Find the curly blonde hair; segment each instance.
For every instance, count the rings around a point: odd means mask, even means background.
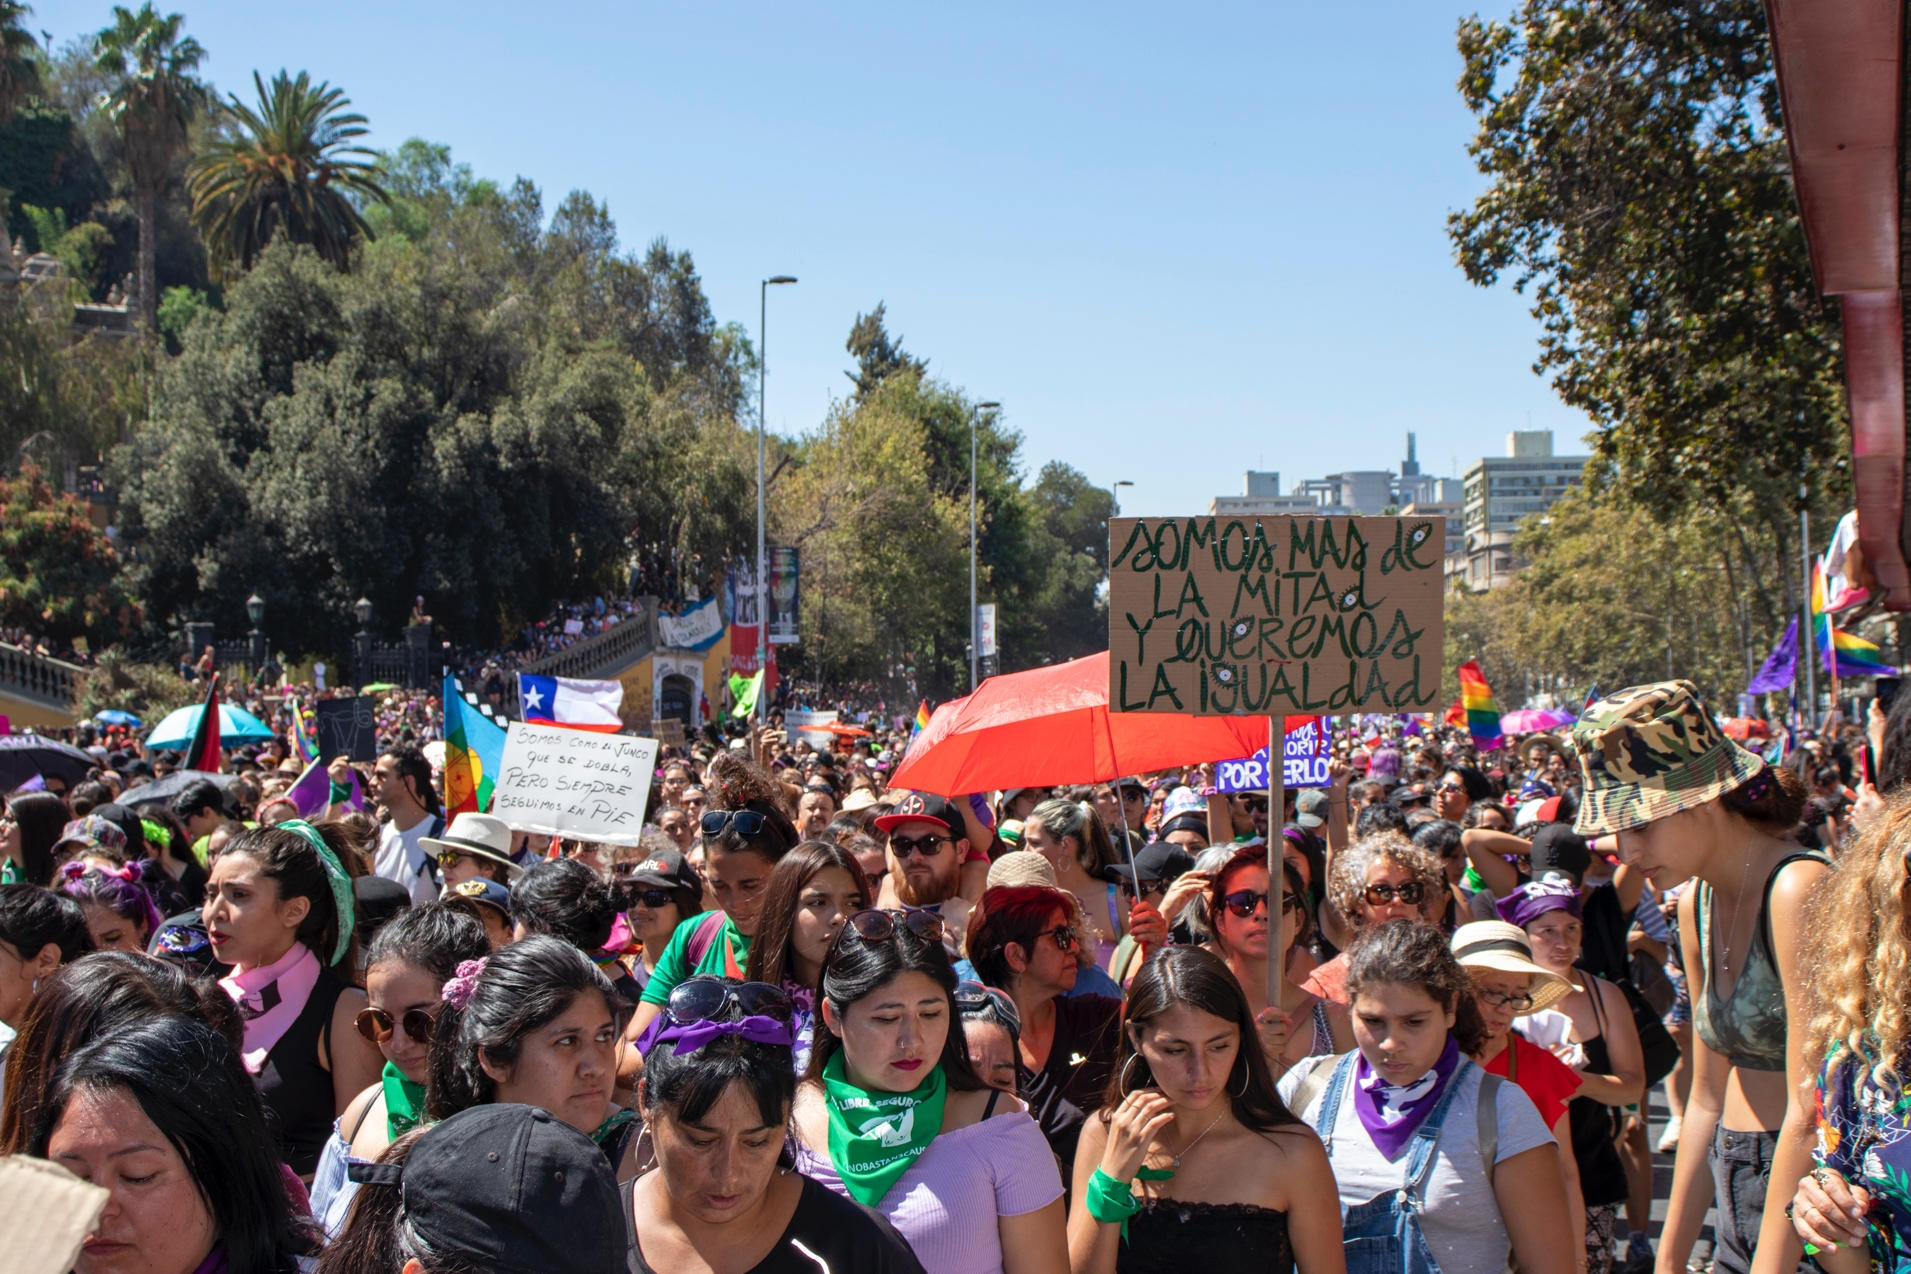
[[[1822,1059],[1839,1047],[1868,1062],[1880,1083],[1887,1079],[1911,1035],[1911,925],[1911,866],[1907,866],[1906,851],[1911,848],[1911,788],[1893,795],[1883,813],[1843,850],[1806,905],[1802,967],[1813,971],[1808,1004],[1807,1058]]]
[[[1450,896],[1444,871],[1438,859],[1397,833],[1383,832],[1363,838],[1335,857],[1327,884],[1329,898],[1336,910],[1351,924],[1358,924],[1358,903],[1364,894],[1367,874],[1375,862],[1385,858],[1406,870],[1421,884],[1425,894],[1420,916],[1428,923],[1438,923]]]

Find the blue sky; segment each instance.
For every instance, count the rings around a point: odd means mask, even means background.
[[[757,326],[759,279],[784,272],[801,280],[770,295],[768,421],[783,433],[810,430],[848,386],[843,342],[857,312],[886,301],[891,329],[939,376],[1003,407],[1025,438],[1029,468],[1060,458],[1102,483],[1131,478],[1126,514],[1196,513],[1256,467],[1294,477],[1397,465],[1407,430],[1418,432],[1423,468],[1445,476],[1480,454],[1501,454],[1509,429],[1552,428],[1564,453],[1588,427],[1531,372],[1538,328],[1510,288],[1474,289],[1454,265],[1443,222],[1482,186],[1464,150],[1473,126],[1455,91],[1454,27],[1468,0],[1382,0],[1366,6],[1300,5],[761,5],[332,3],[315,9],[220,0],[171,0],[210,55],[206,75],[249,98],[252,70],[304,69],[345,89],[385,147],[415,135],[446,144],[481,176],[534,179],[551,209],[568,189],[586,188],[608,203],[628,249],[661,235],[692,252],[719,318]],[[104,0],[38,0],[28,24],[64,41],[105,24]]]

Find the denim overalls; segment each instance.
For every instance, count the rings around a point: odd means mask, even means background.
[[[1434,1110],[1416,1131],[1411,1142],[1402,1187],[1345,1209],[1343,1232],[1347,1274],[1441,1274],[1424,1236],[1419,1218],[1440,1132],[1452,1103],[1474,1062],[1463,1059]],[[1331,1163],[1339,1109],[1359,1052],[1347,1053],[1337,1064],[1319,1109],[1319,1133]]]

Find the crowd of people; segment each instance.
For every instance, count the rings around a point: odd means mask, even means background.
[[[866,1270],[902,1274],[1134,1274],[1169,1270],[1391,1273],[1684,1271],[1711,1210],[1714,1271],[1911,1271],[1911,1103],[1902,1094],[1911,931],[1911,698],[1763,757],[1731,741],[1689,683],[1667,681],[1590,702],[1574,727],[1480,754],[1465,730],[1406,720],[1339,723],[1326,787],[1226,794],[1206,764],[1088,785],[940,794],[888,783],[907,740],[879,722],[871,738],[817,750],[776,729],[665,752],[637,844],[611,845],[526,834],[485,813],[447,814],[422,732],[393,731],[374,765],[331,764],[332,805],[308,821],[276,796],[300,767],[282,743],[230,758],[231,780],[198,779],[159,802],[139,798],[167,767],[129,743],[77,784],[43,781],[9,795],[0,829],[0,1154],[46,1158],[109,1192],[73,1269],[173,1274]],[[1673,1116],[1657,1148],[1677,1156],[1663,1231],[1651,1242],[1652,1167],[1645,1113],[1655,1091]]]

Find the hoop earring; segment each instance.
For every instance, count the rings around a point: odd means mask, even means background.
[[[1237,1093],[1230,1091],[1230,1095],[1237,1098],[1243,1098],[1251,1079],[1251,1069],[1243,1057],[1242,1064],[1243,1083],[1241,1091]]]
[[[1139,1057],[1139,1052],[1132,1053],[1124,1063],[1118,1076],[1118,1094],[1124,1098],[1131,1093],[1127,1086],[1127,1076],[1129,1068]]]

